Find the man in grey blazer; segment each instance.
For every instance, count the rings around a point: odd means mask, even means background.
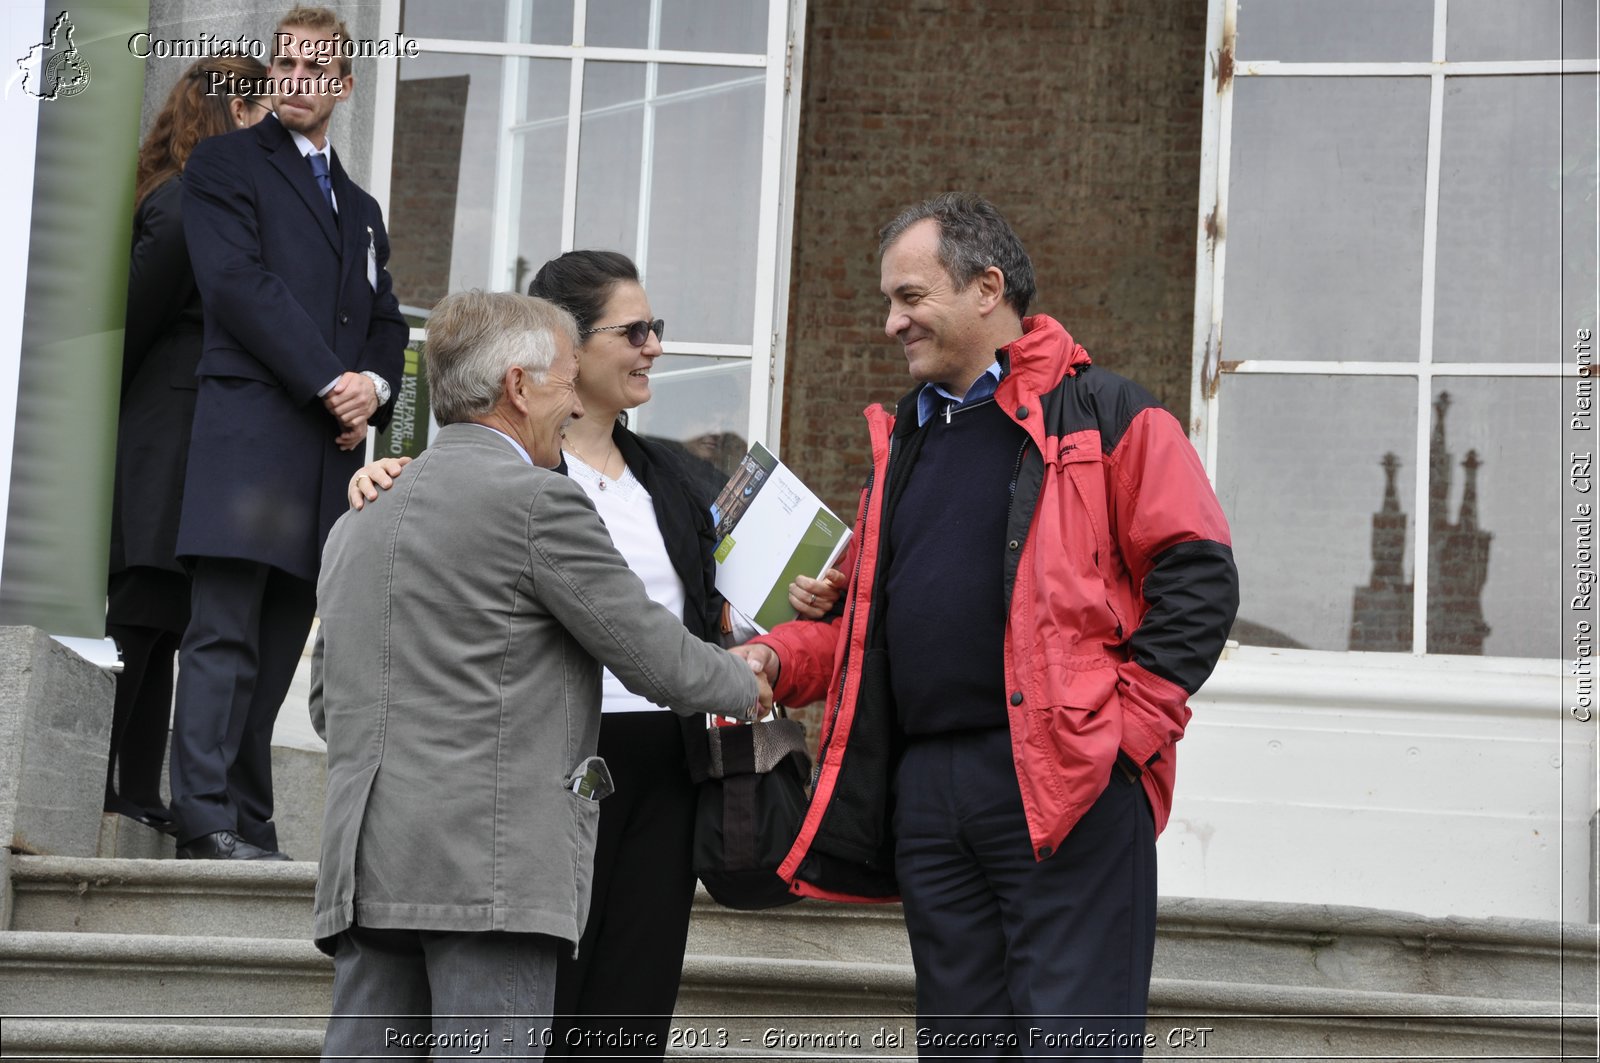
[[[395,1056],[542,1058],[552,999],[556,949],[573,947],[586,921],[598,803],[613,787],[596,749],[602,663],[638,694],[683,713],[755,714],[770,703],[770,690],[746,662],[689,634],[678,619],[648,599],[579,486],[551,470],[560,462],[560,427],[583,413],[575,392],[577,331],[571,317],[550,303],[511,293],[462,292],[444,298],[430,315],[427,372],[439,435],[383,501],[343,515],[330,534],[317,589],[321,627],[313,671],[312,716],[328,744],[327,800],[315,911],[316,942],[335,957],[335,984],[324,1058]]]

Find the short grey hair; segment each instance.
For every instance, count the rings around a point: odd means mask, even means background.
[[[558,351],[557,335],[566,337],[572,349],[580,342],[576,325],[570,313],[545,300],[512,292],[487,292],[472,290],[448,294],[435,305],[427,320],[428,337],[425,352],[430,404],[436,421],[441,425],[466,421],[488,414],[501,398],[503,377],[513,366],[520,366],[541,384]]]
[[[880,231],[879,257],[912,226],[930,217],[938,223],[940,235],[937,259],[960,289],[964,289],[993,265],[1005,276],[1004,298],[1019,317],[1025,317],[1036,290],[1032,263],[1016,234],[995,206],[976,194],[950,191],[905,209]]]

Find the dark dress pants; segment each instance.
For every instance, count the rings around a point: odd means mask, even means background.
[[[496,932],[447,932],[355,927],[342,932],[335,940],[332,1010],[323,1045],[323,1060],[426,1060],[543,1059],[549,1035],[556,952],[569,950],[570,944],[541,934]]]
[[[151,813],[164,818],[168,812],[161,795],[161,780],[173,707],[173,661],[189,619],[191,584],[187,574],[135,564],[112,572],[108,578],[106,634],[117,642],[124,668],[117,677],[107,769],[105,810],[132,816]]]
[[[664,710],[604,715],[597,748],[610,769],[617,790],[601,802],[589,915],[575,960],[567,949],[561,950],[557,975],[555,1036],[549,1054],[551,1058],[663,1057],[679,987],[695,885],[691,854],[696,793],[685,766],[682,726],[676,714]]]
[[[1006,729],[910,738],[896,774],[896,865],[916,975],[920,1057],[957,1056],[970,1060],[1008,1058],[1141,1058],[1155,931],[1156,872],[1153,818],[1141,785],[1114,769],[1105,790],[1054,855],[1042,862],[1034,860]]]
[[[122,653],[123,671],[117,676],[105,790],[105,809],[131,815],[165,812],[160,792],[161,772],[168,739],[168,723],[172,708],[172,663],[181,638],[178,633],[151,627],[107,623],[107,634],[116,641]]]
[[[291,683],[315,613],[315,585],[265,564],[234,559],[198,558],[194,567],[190,623],[181,643],[170,769],[172,805],[182,843],[215,831],[230,830],[252,844],[276,851],[276,830],[272,821],[271,740],[276,716]]]

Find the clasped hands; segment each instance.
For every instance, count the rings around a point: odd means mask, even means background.
[[[379,407],[376,383],[359,373],[346,370],[323,398],[324,406],[340,422],[341,430],[336,437],[336,445],[342,450],[350,450],[364,443],[369,421]]]
[[[730,714],[749,723],[754,723],[772,712],[774,705],[774,696],[771,684],[763,666],[748,655],[738,652],[745,647],[737,647],[727,651],[733,655],[744,659],[757,679],[758,687],[757,703],[746,707],[738,714]]]

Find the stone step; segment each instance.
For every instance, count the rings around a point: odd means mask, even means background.
[[[1155,980],[1144,1051],[1152,1058],[1205,1058],[1213,1060],[1267,1060],[1302,1058],[1313,1047],[1318,1058],[1416,1059],[1596,1058],[1595,1017],[1563,1015],[1559,1006],[1510,1001],[1197,982]],[[680,1006],[670,1034],[669,1056],[688,1059],[910,1058],[923,1036],[910,1013],[910,971],[888,965],[834,964],[690,957]],[[256,1059],[317,1055],[323,1020],[320,1016],[215,1016],[86,1019],[78,1015],[5,1020],[5,1055],[12,1057],[87,1059],[127,1058]]]
[[[1510,919],[1427,918],[1403,913],[1335,906],[1163,898],[1159,904],[1154,976],[1176,982],[1226,982],[1328,989],[1592,1004],[1596,997],[1597,947],[1593,925]],[[690,931],[689,952],[710,955],[743,955],[782,959],[862,961],[908,965],[911,959],[899,905],[844,905],[809,901],[764,912],[736,912],[716,906],[703,892],[697,899]]]
[[[0,934],[0,1007],[6,1015],[66,1018],[85,1016],[130,1016],[182,1017],[189,1024],[320,1028],[321,1020],[309,1017],[327,1013],[333,962],[308,941],[139,934],[62,933],[13,930]]]
[[[332,972],[329,960],[305,942],[144,935],[13,931],[0,936],[0,998],[7,1013],[66,1024],[50,1047],[70,1054],[121,1037],[117,1053],[132,1055],[159,1039],[190,1037],[169,1027],[305,1031],[307,1045],[323,1024]],[[1328,1055],[1463,1057],[1544,1056],[1590,1052],[1595,1048],[1595,1017],[1554,1003],[1157,978],[1152,987],[1151,1055],[1160,1047],[1195,1049],[1204,1038],[1216,1058],[1284,1058],[1316,1043]],[[842,1056],[892,1056],[916,1044],[911,970],[902,964],[690,955],[674,1035],[684,1055],[709,1047],[783,1054],[842,1050]],[[231,1043],[157,1049],[179,1054],[236,1052],[249,1034],[230,1034]],[[126,1015],[100,1024],[70,1024],[85,1015]],[[20,1050],[7,1020],[8,1053]],[[47,1040],[57,1034],[31,1027],[30,1037]]]
[[[1595,925],[1520,919],[1481,919],[1424,917],[1406,913],[1345,906],[1163,898],[1159,904],[1155,974],[1180,982],[1226,982],[1451,997],[1544,1001],[1595,1006],[1597,981],[1597,951]]]
[[[766,958],[910,965],[911,959],[902,910],[899,904],[840,904],[806,899],[784,907],[755,912],[737,911],[718,906],[702,888],[697,894],[689,928],[688,951],[696,954],[753,956]]]
[[[1596,1058],[1597,1028],[1593,999],[1581,1008],[1547,1002],[1181,980],[1157,979],[1152,982],[1149,1033],[1156,1038],[1155,1056],[1197,1058],[1424,1060],[1464,1058]]]
[[[60,857],[19,857],[13,861],[12,929],[23,931],[64,931],[208,937],[272,938],[308,942],[311,931],[312,898],[317,874],[316,863],[242,861],[106,860]]]
[[[1593,1001],[1583,1009],[1542,1002],[1182,980],[1157,977],[1152,981],[1147,1051],[1152,1056],[1271,1059],[1302,1058],[1315,1045],[1318,1058],[1594,1058],[1597,1042]],[[910,967],[885,964],[827,964],[689,955],[673,1030],[736,1048],[839,1053],[845,1056],[887,1056],[914,1052],[918,1036]],[[1034,1047],[1051,1042],[1041,1033]]]
[[[1160,901],[1155,976],[1178,981],[1227,981],[1248,984],[1582,1003],[1596,997],[1596,952],[1593,926],[1522,920],[1439,919],[1359,908],[1166,898]],[[14,929],[286,939],[303,942],[308,938],[315,863],[248,863],[19,857],[13,859]],[[691,954],[848,963],[910,964],[899,905],[842,905],[810,901],[762,912],[739,912],[721,908],[702,892],[697,898],[688,942]]]
[[[315,1059],[321,1053],[322,1029],[277,1029],[249,1026],[139,1022],[111,1019],[6,1019],[4,1057],[104,1062],[109,1059],[137,1059],[146,1062],[182,1059],[187,1063],[248,1060]]]

